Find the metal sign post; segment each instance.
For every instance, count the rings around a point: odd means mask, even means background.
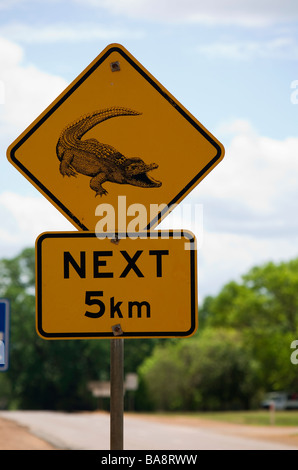
[[[123,418],[124,382],[123,378],[124,360],[124,339],[119,337],[110,340],[110,375],[111,385],[110,408],[110,450],[123,450]]]

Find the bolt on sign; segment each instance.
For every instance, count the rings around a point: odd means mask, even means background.
[[[112,44],[105,49],[10,146],[7,153],[9,161],[78,229],[94,231],[98,221],[97,206],[101,203],[107,203],[115,208],[115,230],[122,231],[119,225],[118,196],[126,196],[127,207],[137,203],[147,208],[148,216],[141,230],[156,226],[169,212],[172,207],[180,202],[223,158],[224,148],[216,138],[175,99],[122,45]],[[149,213],[149,206],[157,208]]]
[[[197,326],[197,275],[196,242],[191,232],[162,231],[133,234],[132,238],[124,234],[118,234],[119,240],[115,242],[101,234],[82,231],[78,232],[49,232],[40,235],[36,242],[36,277],[37,281],[36,302],[36,313],[37,331],[44,339],[91,338],[112,338],[120,335],[124,338],[187,337],[195,333]]]

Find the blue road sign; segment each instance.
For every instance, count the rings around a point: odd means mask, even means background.
[[[0,299],[0,372],[8,370],[9,360],[9,315],[10,317],[9,301],[6,299]]]

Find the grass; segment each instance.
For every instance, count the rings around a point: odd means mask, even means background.
[[[271,421],[270,411],[266,410],[259,410],[255,411],[238,411],[216,412],[195,413],[191,416],[215,420],[225,422],[248,425],[257,425],[264,426],[273,424],[277,426],[298,426],[298,410],[275,411],[273,417],[273,421]]]
[[[178,416],[190,418],[199,418],[231,423],[247,425],[262,426],[270,426],[273,424],[276,426],[289,426],[298,427],[298,410],[275,410],[273,418],[269,410],[256,410],[252,411],[236,411],[202,412],[171,412],[164,412],[156,413],[161,416],[165,416],[169,417],[173,416],[178,417]]]

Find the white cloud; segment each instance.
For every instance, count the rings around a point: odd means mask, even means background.
[[[217,199],[221,205],[226,204],[228,209],[236,205],[238,209],[243,211],[245,215],[249,214],[257,220],[270,217],[276,222],[281,216],[285,223],[295,222],[298,229],[298,221],[292,211],[293,201],[298,201],[298,189],[297,185],[298,163],[297,155],[298,149],[298,138],[291,137],[281,140],[260,136],[247,121],[239,120],[221,127],[221,134],[224,130],[234,134],[226,150],[226,156],[216,169],[199,185],[197,192],[200,197]]]
[[[36,67],[36,66],[25,63],[23,49],[18,45],[6,39],[0,37],[0,61],[1,65],[0,78],[2,84],[3,94],[5,99],[0,109],[0,128],[2,135],[11,136],[24,130],[66,87],[67,83],[63,78],[46,73]]]
[[[35,240],[38,235],[45,231],[65,231],[69,230],[73,231],[74,227],[43,197],[37,197],[25,196],[9,191],[0,193],[0,213],[1,217],[5,222],[0,230],[0,256],[5,255],[6,250],[14,250],[18,251],[27,246],[34,246]]]
[[[217,232],[212,233],[204,231],[204,244],[198,251],[199,302],[201,303],[203,299],[206,295],[216,295],[225,283],[232,281],[239,281],[241,276],[246,273],[253,267],[259,265],[272,261],[277,263],[293,259],[298,257],[298,230],[296,237],[291,239],[283,238],[274,239],[266,238],[260,238],[243,234],[232,234]]]
[[[271,260],[278,262],[298,257],[298,189],[297,185],[298,163],[298,138],[291,137],[281,140],[260,136],[247,120],[236,120],[229,123],[224,123],[215,134],[232,138],[226,148],[226,154],[223,160],[198,186],[188,197],[187,203],[203,204],[203,226],[199,232],[191,221],[187,226],[199,239],[199,291],[201,298],[208,294],[216,294],[223,284],[231,280],[236,280],[253,266],[262,264]]]
[[[22,48],[18,45],[7,40],[8,39],[0,38],[1,42],[0,53],[0,57],[2,68],[3,69],[7,68],[12,67],[19,63],[23,60],[23,56],[24,56]]]
[[[0,10],[9,10],[13,9],[16,5],[20,5],[21,8],[25,6],[25,8],[29,8],[32,4],[33,8],[37,8],[37,6],[40,2],[40,0],[0,0]],[[52,4],[56,4],[57,7],[60,2],[61,4],[61,0],[45,0],[42,4],[48,3]],[[71,1],[71,2],[76,0],[68,0]]]
[[[21,2],[23,0],[1,0],[0,3],[0,10],[5,10],[10,9],[15,5]]]
[[[297,60],[298,56],[298,45],[294,39],[287,37],[281,37],[266,41],[245,41],[217,42],[198,46],[196,51],[210,58],[221,58],[241,60],[246,60],[254,58],[273,58]]]
[[[54,24],[41,26],[18,23],[13,23],[0,27],[0,35],[8,38],[14,41],[19,41],[23,43],[45,43],[68,42],[75,43],[87,41],[92,41],[100,39],[114,42],[116,37],[124,39],[131,38],[138,39],[144,36],[144,31],[113,27],[108,27],[107,25],[95,23],[81,23],[77,24],[61,23],[63,22]]]
[[[115,14],[119,14],[135,18],[150,19],[169,22],[189,22],[211,24],[232,24],[253,27],[259,27],[282,22],[291,22],[298,19],[298,5],[296,0],[273,1],[271,0],[210,0],[208,1],[202,0],[158,0],[76,0],[77,2],[102,8],[103,7]]]

